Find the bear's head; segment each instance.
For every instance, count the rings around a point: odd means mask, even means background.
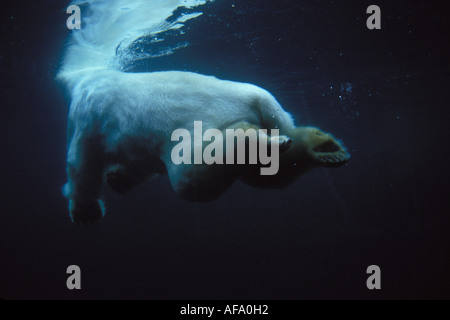
[[[292,139],[292,142],[287,150],[280,153],[280,162],[279,171],[276,175],[270,176],[260,176],[259,166],[255,166],[254,168],[246,167],[241,171],[239,178],[249,185],[262,188],[283,188],[292,183],[300,176],[316,167],[323,167],[336,168],[345,165],[350,160],[350,155],[342,143],[337,140],[330,134],[325,133],[314,127],[297,127],[292,129],[283,131],[282,133]]]
[[[330,134],[324,132],[314,127],[303,127],[299,128],[302,133],[297,135],[300,139],[301,148],[303,152],[305,152],[306,157],[311,162],[313,166],[331,167],[334,168],[339,167],[347,163],[350,159],[350,155],[342,143],[337,140]]]

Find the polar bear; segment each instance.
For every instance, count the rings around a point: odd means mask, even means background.
[[[238,179],[251,186],[263,188],[281,188],[287,186],[302,174],[317,166],[336,167],[344,165],[351,158],[344,146],[331,135],[312,127],[296,127],[292,118],[269,92],[252,84],[221,80],[214,77],[187,72],[175,71],[144,73],[127,73],[114,66],[118,51],[133,31],[142,31],[148,20],[158,27],[177,28],[188,19],[183,15],[170,24],[158,23],[158,16],[151,19],[142,13],[156,12],[164,17],[180,6],[194,5],[195,1],[169,0],[164,5],[160,2],[156,11],[152,7],[157,3],[140,0],[133,0],[133,5],[126,1],[116,0],[106,2],[98,0],[72,2],[76,4],[90,5],[90,12],[84,19],[86,27],[74,32],[57,79],[67,88],[71,101],[69,112],[67,166],[68,181],[64,187],[64,194],[69,200],[70,218],[75,222],[98,221],[105,215],[105,207],[101,200],[102,186],[106,184],[117,193],[126,193],[138,185],[160,174],[167,174],[175,191],[182,198],[193,201],[214,201]],[[263,164],[239,165],[174,164],[172,152],[177,142],[172,139],[173,132],[181,127],[193,134],[195,121],[201,121],[205,130],[214,129],[224,132],[231,129],[246,131],[265,129],[278,131],[278,135],[260,134],[257,138],[279,150],[279,169],[275,175],[264,176],[259,173]],[[117,26],[117,20],[123,25]]]
[[[125,193],[146,180],[158,174],[167,174],[176,193],[185,199],[195,201],[210,201],[216,199],[237,179],[255,187],[278,188],[286,186],[300,175],[316,166],[337,167],[347,163],[349,155],[344,147],[332,136],[312,127],[295,127],[292,117],[287,113],[270,93],[254,85],[221,80],[214,77],[185,72],[126,73],[110,70],[87,72],[79,82],[80,90],[79,98],[72,101],[69,117],[68,181],[64,190],[65,195],[70,201],[70,213],[73,221],[86,221],[99,220],[104,214],[104,207],[99,199],[104,180],[114,191]],[[280,170],[275,176],[261,176],[257,166],[221,165],[175,165],[171,158],[171,152],[177,142],[171,140],[172,133],[179,128],[188,128],[191,132],[195,120],[202,120],[206,129],[215,128],[223,129],[240,128],[244,130],[251,128],[279,129],[281,139],[275,140],[283,150],[280,156]]]

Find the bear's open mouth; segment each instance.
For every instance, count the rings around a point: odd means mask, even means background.
[[[344,149],[340,149],[339,151],[332,153],[318,153],[317,156],[318,160],[320,161],[322,166],[327,167],[339,167],[343,165],[347,164],[350,158],[350,154]]]
[[[314,152],[321,153],[332,153],[340,151],[343,148],[333,141],[328,141],[313,149]]]
[[[314,148],[313,151],[315,154],[316,159],[318,159],[321,165],[325,167],[333,167],[335,168],[347,164],[350,158],[350,155],[345,148],[341,146],[337,141],[329,140]]]

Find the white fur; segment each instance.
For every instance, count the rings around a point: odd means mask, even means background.
[[[220,80],[216,78],[187,72],[128,73],[108,70],[104,70],[93,73],[88,72],[75,87],[69,117],[69,138],[71,142],[69,150],[69,164],[76,168],[83,166],[83,155],[87,153],[83,146],[85,140],[100,146],[102,155],[120,161],[141,160],[135,150],[143,145],[148,154],[157,155],[164,161],[167,167],[172,166],[170,156],[174,143],[170,141],[172,133],[177,129],[184,128],[192,132],[194,121],[203,121],[204,130],[212,128],[224,129],[240,122],[249,122],[265,128],[273,128],[288,129],[293,127],[293,121],[289,114],[285,112],[270,93],[254,85]],[[66,194],[70,197],[73,191],[69,189]]]
[[[173,165],[170,156],[174,144],[171,140],[172,131],[182,128],[193,131],[194,121],[203,121],[204,130],[211,128],[224,129],[237,123],[245,121],[269,129],[291,129],[294,125],[291,116],[285,112],[270,93],[254,85],[220,80],[213,77],[184,72],[126,73],[112,69],[118,66],[115,55],[117,46],[130,45],[139,35],[148,34],[148,30],[166,30],[177,27],[190,17],[182,17],[172,24],[165,23],[165,19],[180,5],[193,6],[206,1],[156,0],[149,1],[139,0],[90,1],[74,1],[73,4],[90,4],[90,12],[82,19],[82,29],[73,35],[58,77],[68,88],[72,100],[69,115],[68,181],[63,192],[71,201],[70,207],[73,218],[81,214],[78,210],[93,211],[98,202],[105,170],[116,164],[137,168],[138,176],[149,177],[161,171],[151,167],[155,164],[155,158],[164,163],[175,190],[179,191],[189,185],[191,181],[204,174],[204,166],[184,168]],[[222,176],[226,176],[226,172],[219,172]],[[230,181],[235,177],[229,176]]]

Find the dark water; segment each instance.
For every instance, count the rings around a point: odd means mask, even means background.
[[[65,181],[66,121],[68,106],[54,80],[64,42],[69,33],[65,26],[65,1],[39,1],[16,1],[12,8],[3,7],[1,12],[0,83],[1,145],[0,196],[0,298],[107,298],[190,299],[414,298],[450,298],[449,137],[449,25],[442,1],[293,1],[219,0],[203,8],[205,15],[189,23],[184,38],[172,41],[188,41],[190,46],[170,56],[137,63],[134,71],[189,70],[233,80],[251,82],[270,90],[285,108],[294,115],[299,125],[315,125],[342,139],[353,155],[349,166],[334,170],[317,169],[282,191],[260,191],[237,183],[218,201],[208,204],[197,204],[183,201],[174,194],[166,177],[161,177],[125,196],[117,196],[105,189],[108,212],[101,224],[84,226],[70,224],[66,200],[60,194]],[[82,268],[82,291],[72,292],[66,289],[66,268],[74,263]],[[374,293],[366,288],[366,267],[376,264],[382,269],[382,290]],[[382,8],[382,30],[370,31],[366,28],[366,8],[373,3]]]

